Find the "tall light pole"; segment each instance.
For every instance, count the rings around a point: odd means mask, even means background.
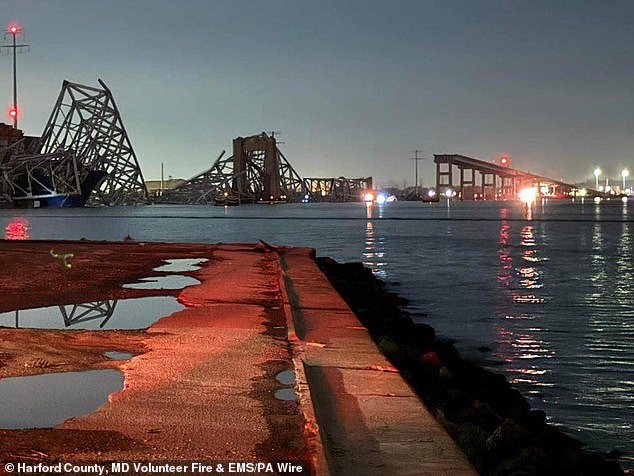
[[[421,150],[413,150],[415,151],[411,151],[415,154],[415,156],[410,158],[410,160],[414,160],[415,162],[415,194],[416,198],[420,197],[419,189],[418,176],[418,161],[420,160],[424,160],[424,157],[419,157],[418,154],[424,152]]]
[[[595,181],[595,191],[598,191],[599,187],[599,176],[600,176],[602,172],[600,168],[596,168],[594,171]]]
[[[626,187],[626,179],[629,175],[629,170],[627,169],[623,169],[621,173],[623,183],[622,192],[623,193],[625,193]]]
[[[0,45],[0,48],[13,48],[13,104],[9,111],[9,115],[13,120],[14,128],[18,129],[18,117],[19,113],[18,109],[17,86],[17,49],[27,47],[29,46],[24,44],[18,45],[16,42],[17,36],[23,32],[20,26],[16,24],[10,24],[7,28],[6,32],[12,36],[12,44],[8,45]]]

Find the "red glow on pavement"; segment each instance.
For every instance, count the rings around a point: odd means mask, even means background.
[[[177,297],[177,301],[186,307],[191,308],[196,307],[200,307],[200,304],[189,301],[186,299],[181,296],[183,295],[180,295]]]

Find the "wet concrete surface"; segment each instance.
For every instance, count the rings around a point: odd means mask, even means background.
[[[246,244],[224,245],[178,245],[133,243],[47,242],[17,243],[0,242],[0,266],[6,265],[10,275],[0,276],[0,286],[7,285],[7,293],[0,296],[0,311],[10,311],[26,300],[32,308],[71,302],[153,296],[174,296],[185,308],[164,316],[145,330],[117,331],[0,329],[0,377],[95,369],[118,369],[124,374],[124,389],[109,396],[108,402],[89,414],[67,420],[53,428],[37,430],[0,430],[0,462],[21,458],[50,461],[62,459],[79,461],[172,460],[309,461],[318,474],[475,474],[465,458],[372,343],[368,334],[316,266],[308,249],[279,250],[269,246]],[[187,274],[201,283],[178,290],[124,289],[122,285],[156,273],[166,260],[206,258]],[[50,259],[50,247],[75,254],[72,269]],[[130,360],[115,360],[103,353],[115,351],[135,354]]]
[[[125,390],[111,394],[108,402],[90,414],[67,420],[49,430],[0,430],[0,460],[35,454],[46,460],[68,459],[89,461],[136,460],[236,460],[245,461],[304,460],[308,459],[303,438],[303,419],[296,402],[276,399],[275,392],[285,386],[275,379],[276,374],[293,367],[286,337],[286,319],[282,309],[277,255],[257,245],[230,245],[224,246],[143,244],[55,243],[55,248],[73,251],[76,257],[70,269],[57,266],[57,262],[45,262],[49,243],[14,244],[0,242],[0,252],[9,261],[24,259],[21,267],[14,267],[14,278],[28,282],[30,265],[36,285],[10,285],[8,294],[0,297],[0,309],[9,311],[25,302],[44,306],[72,301],[87,294],[97,299],[156,296],[157,290],[123,289],[122,285],[150,275],[166,258],[175,259],[179,254],[208,259],[197,263],[200,269],[187,273],[201,283],[181,289],[160,291],[177,298],[184,307],[176,312],[169,312],[145,331],[76,331],[0,329],[0,375],[28,375],[74,370],[119,368],[125,377]],[[114,361],[103,353],[112,351],[134,353],[134,358]],[[103,259],[106,271],[92,273],[82,267],[98,270]]]

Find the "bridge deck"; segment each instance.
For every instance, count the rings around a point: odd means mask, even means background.
[[[434,160],[436,167],[436,189],[440,191],[456,187],[460,189],[460,198],[464,198],[465,190],[469,186],[474,199],[478,198],[475,189],[479,191],[483,198],[487,198],[487,189],[491,198],[506,198],[517,193],[519,188],[527,186],[544,185],[552,187],[563,194],[571,194],[576,189],[575,185],[569,184],[562,181],[482,160],[457,154],[434,154]],[[459,170],[460,181],[457,187],[453,182],[453,172],[454,166]],[[480,185],[476,183],[476,171],[480,174]],[[472,172],[470,177],[466,177],[468,171]],[[487,179],[492,176],[492,181]]]

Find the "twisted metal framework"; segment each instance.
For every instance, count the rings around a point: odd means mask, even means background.
[[[290,201],[301,201],[308,190],[305,181],[294,169],[283,154],[278,149],[279,159],[279,172],[281,183],[281,188],[284,194],[288,197]]]
[[[9,195],[16,201],[43,198],[49,198],[62,196],[81,195],[81,182],[76,157],[71,149],[63,152],[48,154],[17,157],[6,165],[2,171],[6,186],[10,191]]]
[[[343,177],[338,178],[305,178],[304,182],[312,200],[318,202],[346,202],[359,201],[364,191],[372,188],[372,177],[351,179]]]
[[[211,168],[192,178],[171,191],[166,191],[160,201],[171,203],[195,204],[226,203],[227,199],[232,199],[238,203],[245,202],[279,201],[296,202],[307,200],[340,202],[360,200],[362,190],[372,188],[372,179],[347,179],[343,177],[317,179],[301,177],[278,148],[274,137],[264,134],[234,139],[234,155],[225,159],[219,157]]]
[[[40,154],[58,154],[72,149],[77,159],[80,178],[84,180],[91,171],[103,171],[106,175],[90,195],[89,205],[128,205],[148,202],[148,194],[138,161],[128,137],[112,95],[103,81],[99,80],[100,88],[91,87],[64,81],[57,101],[40,140]]]
[[[196,204],[213,204],[217,194],[225,190],[231,190],[233,177],[233,157],[223,159],[225,151],[222,152],[211,168],[191,178],[186,182],[171,190],[165,191],[160,200],[165,203]]]

